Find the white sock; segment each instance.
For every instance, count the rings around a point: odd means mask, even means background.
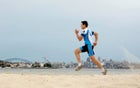
[[[83,63],[78,63],[78,66],[81,66],[82,64]]]
[[[105,72],[105,69],[103,67],[101,68],[102,72]]]

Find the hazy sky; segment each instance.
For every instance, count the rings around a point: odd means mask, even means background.
[[[44,60],[40,57],[47,57],[51,61],[76,61],[73,53],[74,49],[83,45],[84,45],[84,42],[79,43],[76,38],[74,34],[74,28],[80,28],[80,20],[87,20],[89,23],[89,28],[99,33],[99,42],[97,47],[95,48],[96,56],[100,56],[102,58],[111,58],[115,60],[121,60],[123,57],[123,52],[122,47],[128,49],[132,53],[138,57],[140,57],[140,0],[0,0],[0,58],[3,59],[14,57],[26,58],[30,60],[37,60],[35,61]],[[84,61],[88,55],[86,53],[81,55]]]

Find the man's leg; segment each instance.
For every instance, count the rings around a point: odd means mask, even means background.
[[[98,67],[98,68],[102,69],[103,67],[100,61],[97,60],[95,56],[92,56],[90,57],[93,63],[94,62]]]
[[[91,58],[92,62],[94,62],[98,67],[99,68],[101,69],[103,74],[106,75],[107,74],[107,70],[105,69],[104,68],[100,61],[95,58],[97,57],[94,56],[89,57]]]
[[[98,61],[94,55],[93,47],[90,45],[88,45],[88,53],[92,61],[101,69],[103,74],[106,75],[107,71],[107,69],[106,71],[100,61]]]
[[[81,60],[80,55],[81,51],[80,48],[77,48],[74,53],[75,53],[76,58],[79,64],[80,62],[81,64]]]
[[[102,64],[98,61],[94,55],[95,54],[93,50],[93,47],[90,45],[88,45],[88,53],[93,63],[94,62],[101,70],[103,68]]]
[[[78,49],[76,49],[74,53],[75,53],[76,58],[78,62],[78,65],[75,70],[78,71],[82,68],[82,65],[80,55],[81,51],[79,47]]]

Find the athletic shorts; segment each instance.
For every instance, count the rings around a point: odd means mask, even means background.
[[[94,51],[93,50],[94,46],[90,45],[86,45],[81,47],[80,48],[81,52],[87,52],[89,56],[91,56],[95,55]]]

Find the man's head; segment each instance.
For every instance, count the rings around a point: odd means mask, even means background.
[[[81,29],[84,29],[88,27],[88,22],[86,21],[81,21]]]

